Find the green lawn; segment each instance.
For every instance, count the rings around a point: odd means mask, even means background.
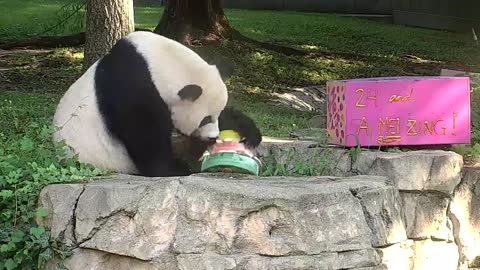
[[[458,34],[399,26],[373,21],[322,14],[294,12],[225,10],[232,25],[246,35],[259,40],[286,45],[309,51],[311,55],[303,57],[292,57],[270,51],[262,50],[240,42],[231,42],[221,46],[195,49],[208,60],[221,55],[231,59],[236,65],[235,73],[227,82],[231,95],[232,103],[250,113],[257,120],[265,135],[285,136],[294,127],[304,128],[312,113],[300,113],[289,108],[263,104],[272,92],[284,91],[288,87],[324,84],[327,80],[363,77],[408,75],[437,75],[442,67],[454,67],[480,71],[480,53],[468,34]],[[43,52],[15,54],[0,58],[0,68],[5,68],[0,74],[0,90],[14,91],[10,97],[18,94],[20,98],[25,93],[50,94],[58,98],[79,75],[82,56],[81,48],[64,48],[48,53]],[[58,0],[24,0],[20,1],[0,0],[0,5],[8,10],[0,15],[0,40],[41,33],[47,28],[55,24],[59,10],[65,2]],[[135,7],[135,19],[137,27],[153,29],[161,15],[162,7]],[[65,34],[80,31],[83,27],[69,21],[68,27],[57,30]],[[44,106],[55,106],[53,101]]]
[[[474,47],[471,35],[464,35],[399,26],[357,18],[347,18],[338,16],[312,13],[261,11],[229,10],[227,13],[232,24],[253,38],[267,41],[274,40],[287,45],[291,45],[311,51],[329,54],[342,54],[355,55],[359,57],[374,57],[381,61],[391,59],[400,60],[406,55],[413,55],[427,60],[438,61],[445,63],[456,63],[460,65],[469,64],[480,68],[478,48]]]
[[[439,61],[447,64],[470,65],[480,69],[480,55],[474,45],[470,33],[464,35],[398,26],[360,19],[313,13],[266,11],[226,10],[227,15],[231,23],[244,34],[260,40],[277,42],[296,46],[315,52],[321,52],[331,54],[343,53],[382,58],[401,58],[405,55],[411,54],[427,60]],[[9,38],[22,35],[41,33],[47,25],[54,25],[57,21],[55,15],[66,2],[61,0],[24,0],[20,1],[0,0],[0,5],[4,11],[0,17],[0,38]],[[135,7],[135,19],[137,27],[153,29],[161,14],[162,7]],[[68,26],[63,32],[74,32],[81,29],[74,26],[70,20]]]
[[[19,1],[5,0],[0,0],[0,6],[2,10],[0,17],[0,39],[10,39],[41,34],[47,29],[57,24],[59,16],[62,16],[61,8],[72,1],[52,0],[23,0]],[[53,32],[51,34],[64,33],[70,33],[78,31],[79,28],[74,19],[79,18],[79,16],[74,16],[72,19],[67,21],[63,28]],[[69,13],[67,8],[64,12]]]

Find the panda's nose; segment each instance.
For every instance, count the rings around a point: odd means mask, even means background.
[[[215,143],[218,137],[219,136],[215,137],[209,137],[208,140],[209,142],[214,143]]]

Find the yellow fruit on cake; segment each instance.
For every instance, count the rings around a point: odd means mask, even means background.
[[[236,142],[240,142],[241,138],[239,134],[235,131],[231,130],[224,130],[220,132],[219,136],[219,140],[226,141]]]

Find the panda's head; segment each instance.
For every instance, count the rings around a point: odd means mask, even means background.
[[[176,129],[184,135],[198,137],[203,140],[211,140],[216,139],[219,135],[219,130],[218,119],[220,114],[227,104],[228,96],[227,89],[216,67],[212,65],[210,73],[206,74],[201,80],[196,83],[185,85],[178,93],[179,100],[171,107],[173,124]]]

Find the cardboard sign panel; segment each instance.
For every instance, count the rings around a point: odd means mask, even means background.
[[[470,79],[466,77],[443,77],[398,77],[359,79],[327,82],[328,109],[327,118],[327,129],[331,143],[346,146],[417,145],[446,144],[470,144]]]

